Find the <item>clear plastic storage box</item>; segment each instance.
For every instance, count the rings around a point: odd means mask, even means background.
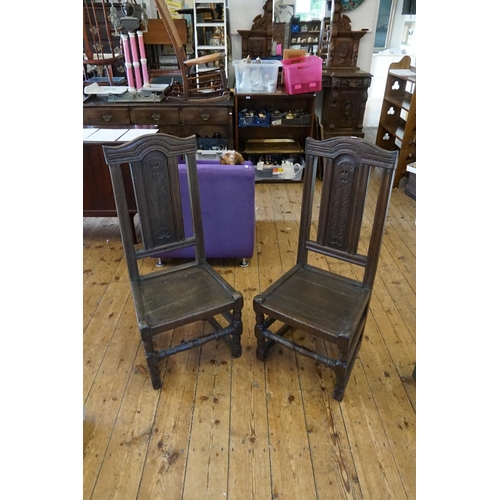
[[[236,91],[241,94],[250,93],[274,93],[277,88],[278,71],[281,66],[281,61],[275,60],[254,60],[249,62],[246,59],[242,60],[234,60],[233,62],[235,77],[235,83]]]

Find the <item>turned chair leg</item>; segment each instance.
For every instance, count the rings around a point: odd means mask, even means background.
[[[151,356],[147,356],[147,360],[148,366],[150,373],[152,385],[155,390],[161,389],[162,385],[160,374],[160,371],[158,367],[158,361],[154,352]]]
[[[239,358],[242,354],[241,338],[242,330],[241,314],[241,310],[235,310],[233,314],[233,320],[235,328],[232,334],[231,353],[234,358]]]
[[[343,399],[345,391],[345,389],[347,381],[344,375],[345,374],[340,374],[336,371],[335,384],[333,392],[333,398],[338,401],[341,402]]]
[[[151,378],[152,385],[155,390],[161,389],[162,385],[158,363],[157,356],[153,346],[152,338],[146,333],[141,331],[142,342]]]
[[[257,339],[257,345],[256,356],[259,361],[264,361],[267,356],[267,352],[265,348],[265,344],[266,340],[263,334],[263,329],[265,328],[264,321],[264,315],[261,313],[256,313],[256,324],[254,330],[255,335]]]

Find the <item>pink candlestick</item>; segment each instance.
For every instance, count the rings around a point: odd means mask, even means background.
[[[144,40],[142,31],[137,31],[137,38],[139,46],[140,58],[141,63],[144,86],[149,86],[149,76],[148,71],[146,54]]]
[[[142,80],[140,63],[138,62],[134,62],[133,65],[134,69],[135,79],[137,86],[138,91],[143,86],[142,84]]]
[[[146,59],[141,59],[141,63],[143,80],[143,86],[148,86],[150,85],[149,78],[148,68]]]
[[[135,33],[129,31],[129,37],[132,56],[132,62],[134,69],[135,78],[136,86],[138,90],[142,87],[142,81],[141,72],[138,53],[136,40]]]
[[[125,61],[125,65],[127,74],[127,78],[129,87],[129,90],[135,90],[131,59],[130,54],[128,37],[125,35],[121,35],[123,46]]]
[[[141,59],[146,59],[145,46],[143,37],[143,33],[141,31],[137,31],[137,38],[139,46],[139,50]]]

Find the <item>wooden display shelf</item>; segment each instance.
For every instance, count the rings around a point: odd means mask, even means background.
[[[405,80],[412,83],[416,83],[416,72],[412,70],[408,69],[394,69],[389,71],[389,74]]]
[[[387,96],[386,99],[390,103],[403,109],[406,111],[410,111],[411,107],[411,103],[413,95],[410,93],[406,93],[403,97],[399,96]]]
[[[407,175],[407,165],[416,162],[416,68],[411,65],[411,60],[409,56],[405,56],[398,62],[392,63],[389,67],[377,135],[376,144],[381,147],[388,150],[399,150],[398,162],[395,173],[393,187],[398,187],[403,176]]]
[[[244,152],[246,154],[269,154],[273,153],[288,154],[304,153],[303,147],[298,143],[292,139],[250,139],[246,141]]]
[[[244,94],[235,93],[235,148],[242,153],[247,160],[253,156],[252,160],[264,155],[275,155],[279,157],[287,155],[295,156],[302,155],[304,152],[306,137],[314,137],[315,106],[316,93],[310,93],[290,95],[285,92],[282,86],[274,93]],[[306,115],[310,115],[310,123],[298,124],[290,124],[284,119],[281,125],[259,126],[239,126],[239,112],[246,109],[265,110],[270,113],[275,112],[284,113],[302,110]],[[286,181],[281,177],[266,176],[262,172],[256,178],[256,180],[269,181]],[[301,175],[296,178],[290,180],[301,180]]]
[[[402,119],[401,119],[396,123],[392,124],[388,123],[381,125],[386,131],[394,136],[401,141],[403,140],[406,126],[406,122]]]

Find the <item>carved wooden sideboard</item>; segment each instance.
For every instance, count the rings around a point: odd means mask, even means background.
[[[330,37],[328,43],[328,52],[322,75],[323,98],[321,123],[323,127],[325,138],[336,136],[349,136],[365,137],[362,130],[367,98],[372,76],[371,74],[361,70],[356,66],[360,40],[367,30],[352,31],[350,18],[341,13],[341,0],[335,0],[330,21]]]
[[[323,127],[325,138],[336,136],[351,136],[364,137],[363,126],[364,115],[368,96],[368,89],[371,83],[372,75],[358,68],[344,69],[332,69],[324,68],[322,77],[323,97],[321,122]]]

